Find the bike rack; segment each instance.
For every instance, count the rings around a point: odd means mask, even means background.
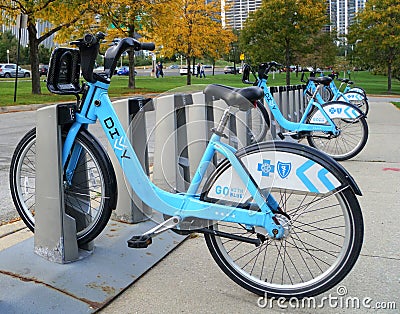
[[[146,127],[146,120],[145,118],[146,112],[154,111],[154,105],[151,98],[136,97],[113,102],[113,106],[118,117],[124,129],[127,130],[127,135],[132,145],[145,172],[150,175],[149,164]],[[118,190],[117,206],[110,217],[114,220],[130,223],[137,223],[147,220],[152,214],[152,209],[143,202],[133,191],[129,184],[126,183],[125,177],[118,161],[109,144],[108,145],[109,155],[115,170]]]
[[[155,144],[154,161],[153,182],[159,187],[167,191],[180,192],[186,191],[202,156],[211,135],[211,130],[219,120],[227,106],[223,100],[207,98],[202,91],[189,94],[183,93],[158,97],[155,101],[156,112]],[[251,140],[246,127],[251,120],[251,115],[247,112],[239,112],[231,116],[228,127],[229,131],[228,143],[235,147],[249,145]],[[214,157],[214,164],[216,167],[218,156]],[[211,172],[212,168],[207,170]]]
[[[185,107],[193,104],[193,99],[191,94],[175,94],[158,97],[155,102],[156,108],[155,145],[158,149],[154,153],[153,183],[167,191],[185,191],[188,187],[190,179],[187,143],[187,133]]]
[[[305,86],[303,85],[291,85],[289,86],[270,87],[270,91],[274,96],[277,101],[278,106],[284,117],[290,121],[299,122],[304,112],[304,110],[307,104],[305,100],[305,96],[303,95]],[[280,132],[285,132],[286,130],[284,129],[277,123],[272,115],[270,115],[271,121],[271,133],[272,139],[279,139],[277,134]]]
[[[78,246],[76,235],[76,225],[86,225],[85,216],[73,210],[73,207],[68,208],[69,213],[67,215],[64,200],[64,193],[62,172],[61,153],[62,146],[61,137],[62,128],[66,127],[75,120],[75,104],[60,104],[42,108],[37,111],[36,146],[36,177],[35,181],[36,193],[35,222],[34,245],[34,252],[38,255],[50,261],[60,263],[68,263],[89,256],[92,252],[94,246],[92,242],[82,246]]]

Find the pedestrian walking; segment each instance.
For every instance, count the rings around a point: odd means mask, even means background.
[[[160,75],[162,78],[164,74],[163,71],[163,66],[161,62],[158,62],[156,70],[156,76],[158,79]]]
[[[204,77],[205,78],[206,77],[205,72],[205,71],[203,63],[201,63],[200,68],[200,78]]]

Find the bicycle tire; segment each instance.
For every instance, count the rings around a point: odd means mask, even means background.
[[[349,101],[356,106],[366,115],[368,114],[369,110],[369,104],[366,96],[367,95],[360,92],[351,90],[343,94],[346,96],[346,94],[351,93],[359,95],[362,97],[362,100],[356,100],[350,99]],[[340,98],[337,100],[341,100]]]
[[[367,143],[368,135],[368,125],[365,116],[362,115],[354,119],[332,118],[332,119],[336,126],[340,130],[340,134],[336,137],[330,137],[323,132],[317,131],[312,131],[307,137],[308,144],[313,147],[325,153],[336,160],[341,161],[351,159],[361,152]],[[334,104],[343,104],[343,102],[336,101],[322,105],[323,108]],[[317,110],[314,110],[307,119],[307,124],[311,121],[313,114]]]
[[[332,100],[334,96],[334,95],[330,87],[328,86],[323,86],[323,88],[319,92],[323,100],[323,101],[327,102]],[[313,95],[313,93],[309,90],[307,90],[305,94],[306,103],[309,103]]]
[[[348,92],[352,92],[354,91],[358,92],[362,94],[366,97],[367,97],[367,95],[365,89],[361,88],[363,87],[356,86],[351,87],[348,91]]]
[[[267,239],[259,246],[236,240],[224,238],[212,233],[205,233],[206,244],[213,258],[224,273],[235,282],[244,288],[259,295],[267,297],[300,298],[309,297],[320,294],[330,289],[340,282],[350,271],[356,262],[361,250],[363,239],[363,220],[360,206],[349,181],[347,186],[345,185],[333,192],[326,194],[309,193],[271,187],[271,192],[279,203],[281,209],[290,217],[290,234],[281,240]],[[259,234],[243,225],[219,221],[208,227],[213,231],[218,230],[249,238],[259,238]],[[298,144],[292,151],[317,161],[310,153],[311,148]],[[211,176],[206,184],[207,188],[211,187],[213,180],[230,168],[226,164],[221,164],[215,176]],[[237,154],[239,158],[259,151],[258,146],[251,149],[242,151]]]
[[[251,140],[251,144],[257,143],[263,141],[270,127],[270,120],[268,112],[265,107],[262,101],[258,100],[256,103],[256,109],[261,115],[257,131],[253,128],[251,134],[252,132]]]
[[[75,145],[80,145],[82,149],[81,157],[77,167],[74,173],[85,172],[86,181],[75,182],[72,179],[73,185],[64,187],[64,197],[65,211],[70,214],[75,210],[79,208],[83,208],[87,225],[85,226],[77,226],[77,240],[79,245],[87,243],[96,238],[106,226],[112,211],[116,207],[117,195],[116,179],[113,167],[109,158],[100,144],[85,130],[81,130],[77,136]],[[35,226],[35,186],[36,168],[35,163],[36,141],[36,129],[34,128],[25,135],[18,144],[12,158],[10,170],[10,186],[12,198],[15,206],[20,216],[28,228],[34,232]],[[82,189],[89,191],[89,194],[83,196]],[[67,132],[62,132],[62,138],[65,139]]]

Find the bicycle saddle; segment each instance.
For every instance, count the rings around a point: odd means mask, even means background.
[[[310,80],[318,84],[323,84],[321,85],[329,86],[330,82],[331,84],[332,78],[328,77],[329,76],[325,76],[323,77],[309,77],[309,81]]]
[[[235,107],[242,111],[246,111],[253,108],[253,103],[259,99],[263,98],[264,94],[263,90],[260,87],[254,86],[242,88],[236,88],[218,84],[212,84],[207,86],[204,90],[204,94],[207,96],[211,96],[215,99],[223,99],[227,104],[229,106]],[[245,98],[246,102],[243,98]]]

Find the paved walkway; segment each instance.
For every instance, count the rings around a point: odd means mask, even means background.
[[[332,299],[331,306],[325,301],[323,309],[297,308],[296,313],[311,313],[323,311],[327,313],[365,313],[368,307],[375,308],[374,313],[400,313],[400,263],[398,213],[400,206],[400,143],[398,139],[400,132],[400,111],[390,104],[388,98],[371,98],[371,109],[368,120],[370,130],[368,143],[362,153],[352,160],[342,163],[353,176],[363,192],[363,196],[359,198],[363,211],[365,227],[365,240],[360,258],[351,273],[335,288],[318,297],[318,304],[322,304],[324,298],[331,296],[338,299]],[[219,270],[208,252],[202,235],[187,240],[143,276],[106,307],[100,310],[100,313],[265,313],[294,312],[289,303],[284,304],[285,309],[276,302],[263,308],[258,307],[259,298],[238,286]],[[0,250],[31,236],[21,223],[0,226]],[[353,300],[360,300],[360,309],[354,309]],[[0,183],[3,190],[7,188],[3,179]],[[0,290],[8,288],[0,285]],[[2,303],[0,291],[0,311]],[[11,114],[8,119],[13,119]]]

